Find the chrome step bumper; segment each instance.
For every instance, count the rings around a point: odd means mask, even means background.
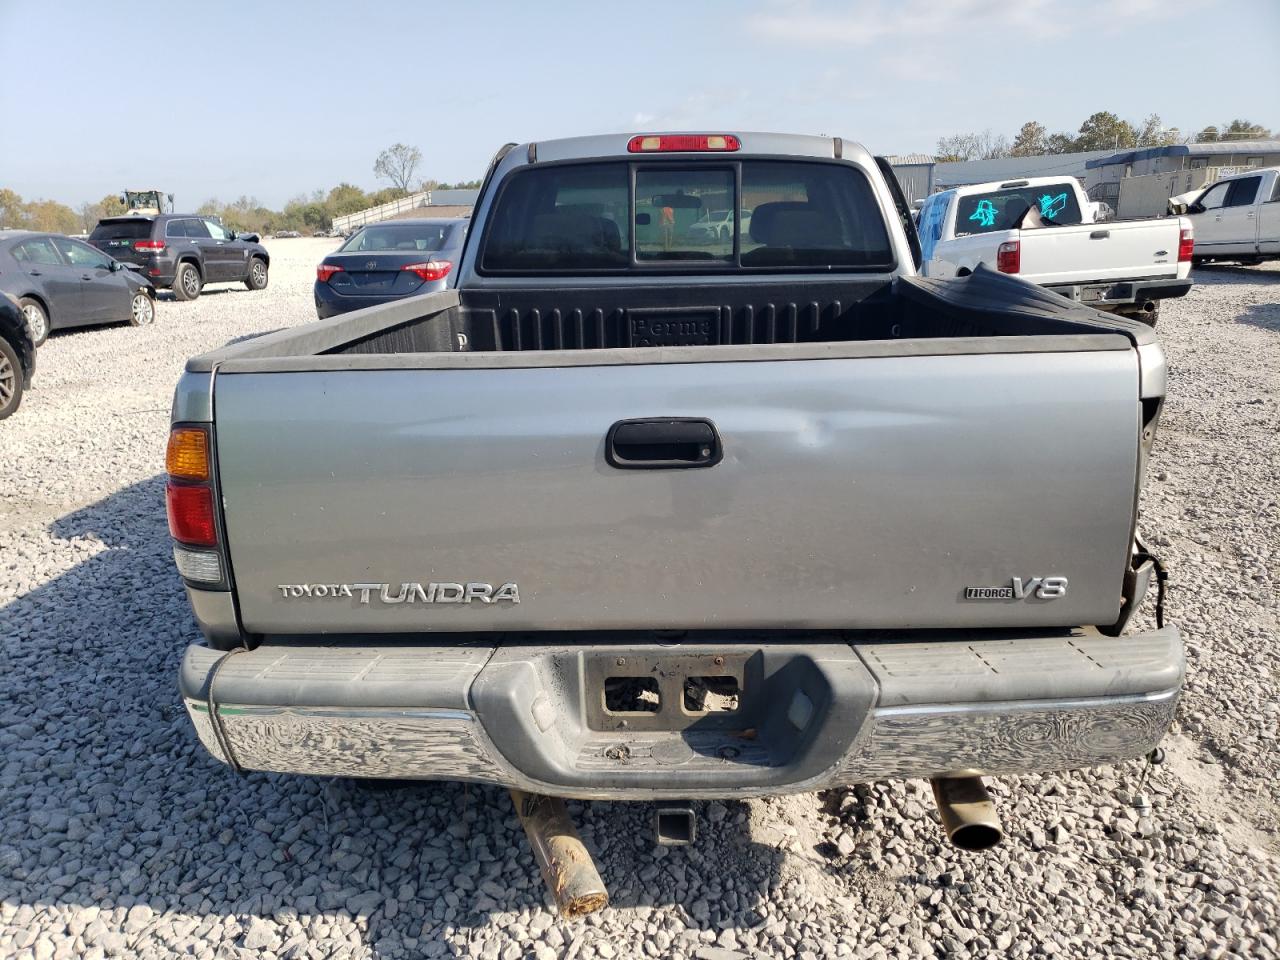
[[[440,647],[420,645],[267,646],[226,655],[198,645],[188,648],[180,674],[180,689],[200,739],[214,757],[245,769],[320,775],[478,781],[562,796],[609,800],[770,795],[882,779],[1063,770],[1140,757],[1157,744],[1171,722],[1184,670],[1181,638],[1175,627],[1113,639],[1084,629],[1047,637],[931,632],[919,640],[859,635],[854,643],[735,639],[735,643],[531,645]],[[745,665],[742,717],[712,718],[679,710],[667,720],[602,713],[589,702],[594,663],[606,658],[611,671],[619,661],[675,673],[736,655]]]

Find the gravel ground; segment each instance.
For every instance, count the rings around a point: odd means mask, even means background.
[[[699,958],[867,956],[1275,957],[1280,929],[1277,576],[1280,571],[1280,268],[1200,270],[1191,296],[1166,304],[1160,326],[1173,365],[1168,404],[1144,500],[1143,528],[1172,571],[1170,614],[1189,636],[1189,683],[1165,762],[1141,785],[1142,763],[1062,776],[1009,778],[993,785],[1009,835],[989,854],[963,854],[943,844],[925,784],[887,784],[767,801],[702,805],[700,844],[680,851],[652,847],[645,806],[599,803],[572,806],[613,893],[614,907],[579,923],[562,923],[553,914],[504,791],[442,784],[369,795],[349,783],[257,774],[238,780],[199,747],[176,695],[175,674],[181,650],[198,635],[169,558],[160,476],[171,392],[185,358],[233,339],[311,319],[311,270],[331,241],[274,241],[271,288],[213,290],[192,304],[162,303],[156,326],[55,334],[41,351],[37,385],[0,436],[0,957],[264,957]]]

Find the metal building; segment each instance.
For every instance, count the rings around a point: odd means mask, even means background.
[[[925,198],[935,192],[934,171],[936,165],[932,156],[925,154],[908,154],[906,155],[889,155],[885,158],[891,165],[908,203]]]
[[[1088,162],[1085,184],[1090,197],[1096,200],[1105,200],[1119,211],[1123,181],[1162,174],[1161,183],[1168,180],[1174,194],[1189,190],[1218,178],[1248,168],[1280,165],[1280,140],[1225,141],[1173,145],[1120,151],[1110,151]],[[1162,208],[1144,213],[1126,204],[1126,211],[1120,215],[1153,215],[1164,212]]]

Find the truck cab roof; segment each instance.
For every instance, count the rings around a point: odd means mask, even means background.
[[[874,163],[871,154],[859,144],[837,137],[759,132],[718,131],[714,132],[663,131],[659,132],[605,134],[556,139],[519,144],[506,154],[504,166],[513,166],[523,161],[528,163],[599,158],[654,155],[660,152],[682,156],[697,156],[712,153],[732,155],[737,154],[768,155],[822,159],[848,159],[870,165]],[[733,137],[740,145],[735,149],[638,151],[629,149],[629,143],[638,138],[717,137]]]
[[[1073,182],[1079,183],[1075,178],[1069,175],[1062,176],[1019,178],[1002,181],[992,181],[949,188],[951,192],[958,196],[968,196],[977,193],[985,193],[1000,189],[1010,189],[1020,187],[1036,187]]]

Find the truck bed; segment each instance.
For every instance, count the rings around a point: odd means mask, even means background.
[[[973,351],[975,344],[909,344],[914,341],[996,338],[1055,337],[1055,349],[1074,349],[1074,337],[1122,336],[1128,346],[1155,342],[1143,325],[1074,305],[1027,282],[980,266],[972,276],[953,279],[899,278],[889,283],[856,279],[800,282],[770,278],[766,282],[615,287],[516,286],[497,291],[444,291],[271,334],[192,359],[188,370],[205,372],[217,364],[290,359],[289,369],[300,369],[297,359],[344,356],[546,351],[877,342],[885,352]],[[978,352],[1044,349],[1048,344],[987,343]],[[686,354],[685,359],[709,362],[713,356]],[[547,363],[576,362],[563,358],[542,358]],[[338,369],[330,360],[315,368]],[[679,362],[668,350],[663,362]],[[673,291],[688,302],[672,303]]]

